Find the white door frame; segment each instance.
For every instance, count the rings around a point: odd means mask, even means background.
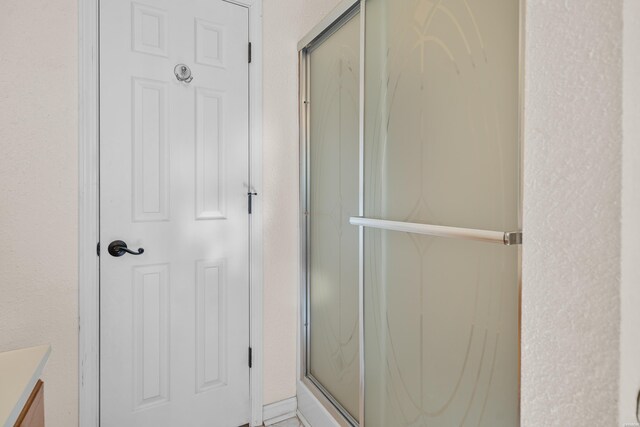
[[[79,114],[78,119],[79,163],[78,262],[79,300],[79,426],[84,427],[99,427],[99,260],[96,249],[99,238],[99,28],[99,0],[79,0],[78,21],[79,40],[78,44],[79,64],[78,72],[79,88]],[[253,360],[250,376],[251,426],[262,425],[263,397],[263,300],[262,163],[262,0],[224,0],[249,9],[249,37],[252,47],[252,59],[249,71],[249,124],[250,146],[249,150],[252,184],[259,194],[254,200],[250,231],[250,338]]]

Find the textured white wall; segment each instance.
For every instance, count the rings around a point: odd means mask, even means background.
[[[267,404],[294,396],[296,392],[296,342],[298,327],[298,293],[299,277],[298,254],[299,239],[298,224],[298,131],[297,42],[333,8],[340,0],[265,0],[263,4],[264,78],[264,246],[264,403]]]
[[[622,254],[621,289],[620,398],[620,424],[636,422],[636,397],[640,387],[640,341],[638,337],[640,326],[640,276],[639,262],[640,258],[640,76],[640,51],[637,44],[640,39],[640,2],[636,0],[624,0],[624,29],[623,34],[624,58],[623,81],[624,88],[623,103],[623,132],[624,132],[622,173]]]
[[[44,378],[45,384],[47,425],[53,427],[72,427],[77,425],[77,126],[77,0],[43,1],[2,0],[0,7],[0,243],[0,351],[51,342],[53,350]]]
[[[553,1],[527,1],[526,28],[524,195],[524,228],[522,338],[522,426],[616,426],[618,410],[620,244],[622,124],[622,0]]]

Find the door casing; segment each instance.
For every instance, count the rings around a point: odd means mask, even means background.
[[[99,315],[99,259],[97,255],[97,245],[99,241],[99,0],[78,0],[78,52],[79,58],[78,79],[79,83],[78,114],[78,169],[79,175],[78,190],[79,200],[78,223],[78,283],[79,347],[78,351],[79,395],[79,425],[85,427],[96,427],[100,426],[99,413],[99,358],[100,354]],[[258,195],[253,201],[250,230],[250,341],[252,350],[252,366],[250,374],[251,426],[262,425],[263,397],[263,340],[262,327],[263,323],[262,182],[262,0],[223,0],[247,8],[249,15],[249,39],[251,43],[251,62],[249,70],[249,139],[250,174]]]

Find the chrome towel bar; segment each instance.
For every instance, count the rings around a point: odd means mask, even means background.
[[[350,217],[349,222],[353,225],[379,229],[403,232],[450,238],[479,241],[507,245],[518,245],[522,244],[522,232],[518,231],[508,232],[472,229],[446,226],[385,220],[361,217]]]

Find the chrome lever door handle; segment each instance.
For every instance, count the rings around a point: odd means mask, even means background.
[[[120,257],[127,253],[133,255],[140,255],[144,253],[144,248],[139,248],[136,252],[128,249],[127,245],[124,241],[120,240],[115,240],[109,244],[108,249],[109,254],[115,257]]]

